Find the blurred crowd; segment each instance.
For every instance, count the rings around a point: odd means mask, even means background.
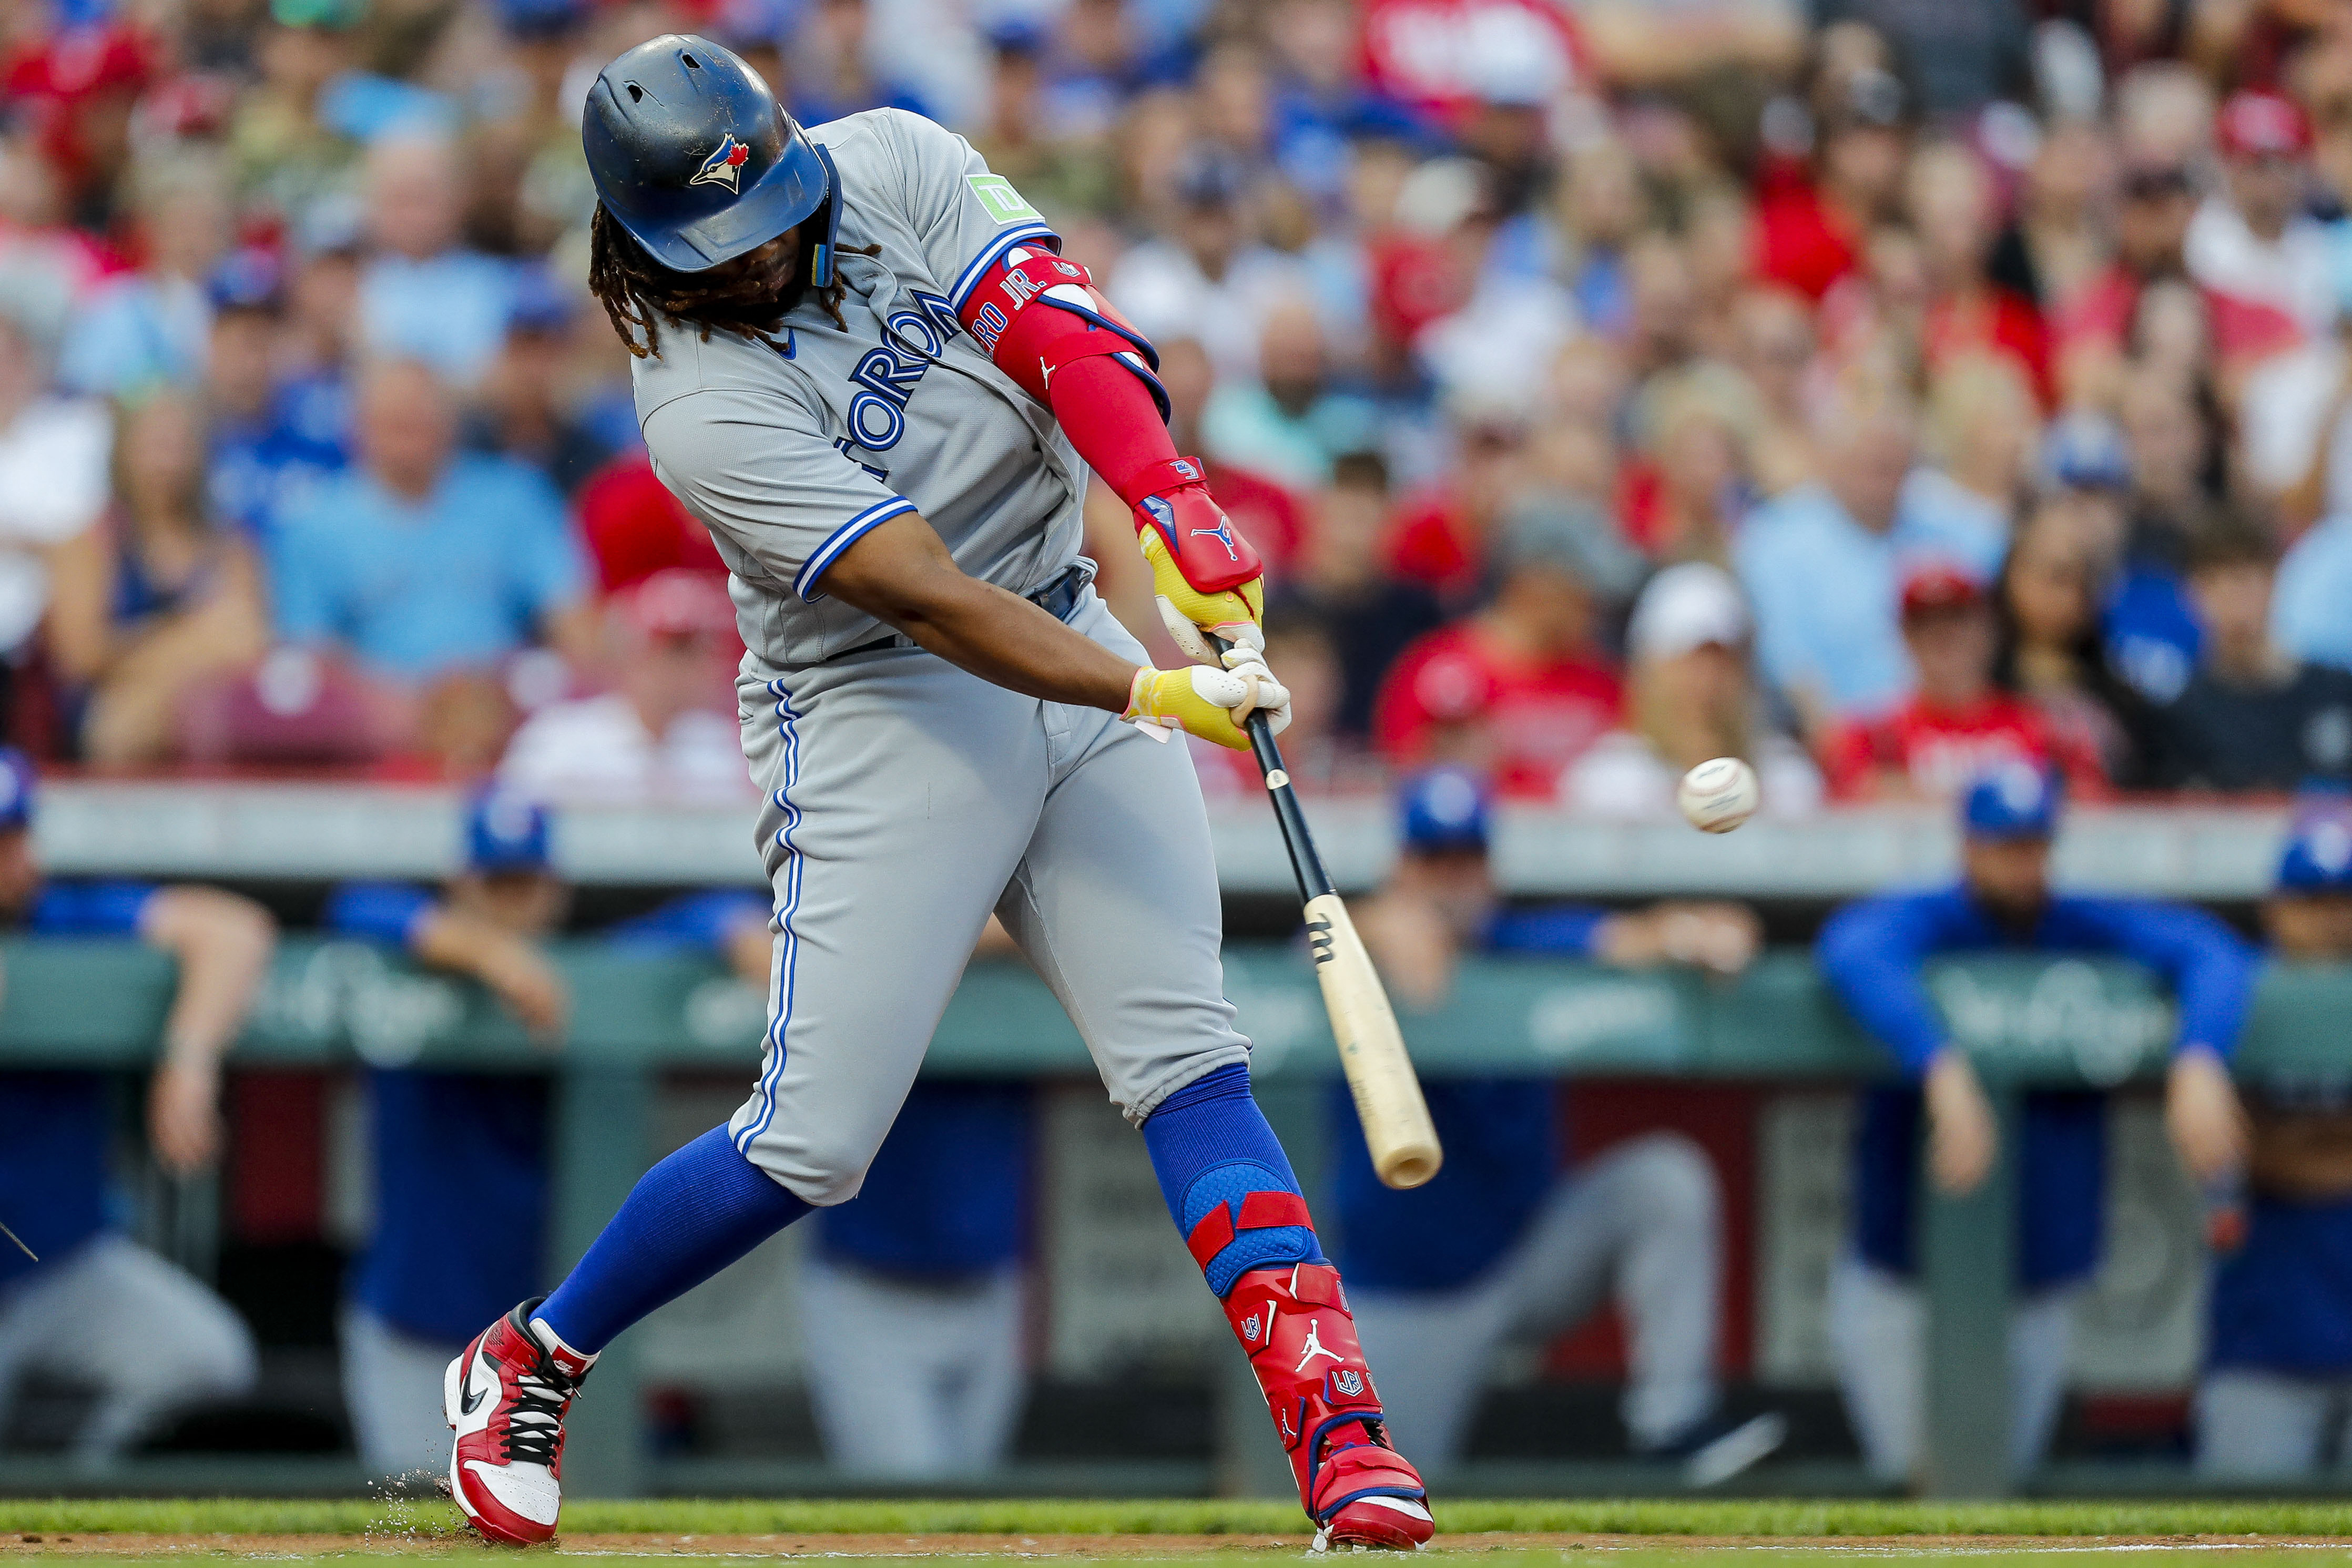
[[[99,766],[330,766],[511,782],[544,795],[748,792],[731,735],[733,625],[716,554],[645,461],[620,347],[583,292],[591,190],[576,132],[585,85],[614,53],[665,29],[698,30],[744,52],[806,122],[894,105],[957,128],[1045,215],[1160,352],[1177,435],[1270,563],[1275,666],[1300,694],[1296,775],[1326,785],[1436,763],[1475,765],[1509,795],[1622,817],[1664,811],[1682,769],[1721,753],[1756,762],[1770,811],[1928,795],[2004,760],[2054,765],[2083,800],[2131,790],[2284,791],[2352,780],[2352,16],[2327,1],[1821,0],[25,0],[0,16],[0,686],[6,736],[40,757]],[[1153,628],[1121,510],[1106,498],[1092,534],[1114,604]]]

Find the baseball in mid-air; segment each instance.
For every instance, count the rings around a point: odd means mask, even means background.
[[[1677,805],[1694,826],[1709,833],[1727,833],[1748,820],[1760,805],[1760,789],[1756,773],[1746,761],[1727,756],[1701,763],[1685,773],[1677,790]]]

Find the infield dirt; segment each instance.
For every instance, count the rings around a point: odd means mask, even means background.
[[[1065,1535],[817,1533],[726,1535],[579,1532],[526,1553],[491,1548],[459,1531],[385,1530],[359,1535],[124,1532],[64,1533],[23,1532],[0,1540],[0,1560],[225,1559],[294,1563],[388,1557],[513,1561],[521,1556],[587,1557],[614,1564],[710,1558],[948,1559],[967,1562],[1102,1562],[1129,1564],[1158,1561],[1316,1562],[1306,1534]],[[1814,1538],[1746,1536],[1660,1538],[1643,1535],[1490,1532],[1442,1536],[1422,1555],[1474,1558],[1494,1567],[1603,1558],[1620,1568],[1686,1563],[1728,1556],[1767,1560],[1770,1567],[1854,1558],[1959,1558],[1972,1563],[2056,1555],[2126,1554],[2137,1568],[2149,1556],[2198,1560],[2211,1568],[2215,1552],[2248,1568],[2257,1560],[2352,1559],[2352,1542],[2340,1538],[2145,1537],[1902,1536]]]

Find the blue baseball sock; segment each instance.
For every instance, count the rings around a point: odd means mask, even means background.
[[[1298,1201],[1295,1212],[1304,1218],[1303,1196],[1286,1156],[1251,1094],[1247,1066],[1237,1063],[1218,1069],[1178,1090],[1155,1109],[1141,1131],[1171,1216],[1191,1245],[1215,1211],[1225,1210],[1196,1251],[1211,1289],[1223,1299],[1241,1274],[1251,1268],[1283,1263],[1324,1261],[1312,1227],[1304,1223],[1249,1226],[1243,1206],[1252,1194],[1286,1194]],[[1206,1258],[1200,1255],[1220,1235],[1230,1236]]]
[[[810,1212],[812,1207],[738,1152],[721,1125],[663,1159],[643,1177],[568,1277],[536,1312],[572,1350],[592,1354],[602,1351],[621,1331],[741,1258],[767,1238]]]

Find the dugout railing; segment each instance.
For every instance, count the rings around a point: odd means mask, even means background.
[[[447,870],[460,845],[462,797],[444,788],[409,785],[198,780],[63,780],[46,785],[36,833],[42,861],[53,874],[318,884],[356,878],[434,879]],[[1510,803],[1498,813],[1496,868],[1514,893],[1626,898],[1696,896],[1804,900],[1843,898],[1951,874],[1958,835],[1948,809],[1921,805],[1844,808],[1791,821],[1765,816],[1727,836],[1696,834],[1677,817],[1621,823]],[[2056,849],[2060,880],[2112,891],[2208,900],[2250,900],[2268,889],[2288,813],[2283,807],[2235,802],[2084,806],[2071,812]],[[560,871],[575,883],[598,886],[761,885],[750,807],[581,804],[557,813],[553,847]],[[1210,803],[1220,881],[1228,898],[1286,897],[1293,888],[1286,853],[1259,791]],[[1344,892],[1369,887],[1393,855],[1392,806],[1381,794],[1312,796],[1307,805],[1326,865]]]
[[[538,1048],[476,988],[426,974],[365,943],[295,937],[284,943],[236,1063],[279,1066],[365,1063],[549,1073],[556,1081],[551,1268],[576,1258],[651,1160],[655,1092],[665,1073],[750,1070],[760,1030],[761,998],[708,963],[567,942],[558,952],[575,996],[572,1034],[560,1051]],[[1472,961],[1448,1006],[1406,1018],[1406,1033],[1423,1075],[1507,1073],[1769,1081],[1860,1081],[1885,1075],[1885,1061],[1845,1018],[1800,952],[1773,952],[1733,984],[1682,973],[1623,973],[1559,963]],[[2171,1008],[2144,973],[2117,963],[2015,959],[1939,964],[1931,982],[1957,1037],[1974,1056],[2006,1121],[2028,1086],[2116,1086],[2159,1071],[2171,1026]],[[1921,1260],[1929,1310],[1927,1489],[1937,1496],[1999,1496],[2021,1484],[2005,1473],[2006,1327],[2016,1197],[2008,1163],[1970,1197],[1924,1196]],[[132,942],[18,939],[0,942],[0,1068],[137,1068],[150,1060],[173,982],[169,962]],[[1255,1043],[1260,1095],[1314,1182],[1324,1084],[1337,1068],[1306,960],[1289,947],[1238,943],[1227,952],[1228,990]],[[572,1425],[566,1479],[583,1495],[842,1489],[811,1467],[653,1458],[626,1339],[605,1360]],[[1067,1075],[1089,1070],[1076,1034],[1042,985],[1016,965],[980,965],[968,973],[937,1035],[926,1070],[941,1075]],[[2341,1069],[2352,1053],[2352,970],[2274,968],[2265,973],[2241,1061],[2267,1069]],[[71,1477],[47,1461],[0,1456],[0,1491],[80,1488],[274,1491],[353,1487],[356,1469],[309,1461],[152,1458],[104,1476]],[[1230,1404],[1213,1472],[1168,1474],[1077,1465],[1003,1478],[1025,1490],[1116,1491],[1163,1487],[1281,1491],[1285,1479],[1256,1401],[1244,1391]],[[1475,1467],[1456,1484],[1478,1490],[1644,1490],[1672,1486],[1673,1471],[1619,1467]],[[2032,1489],[2100,1490],[2185,1484],[2177,1467],[2028,1477]],[[1775,1490],[1870,1490],[1858,1468],[1782,1469],[1758,1478]]]

